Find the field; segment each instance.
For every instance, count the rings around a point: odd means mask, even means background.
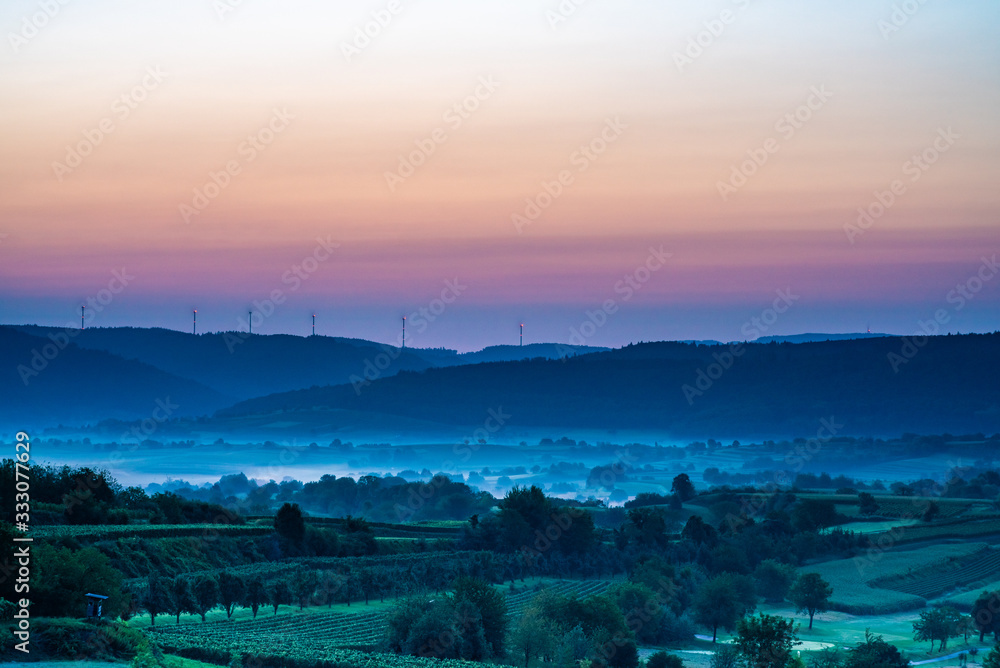
[[[513,618],[517,618],[536,596],[543,590],[559,595],[583,599],[592,596],[600,595],[614,583],[606,580],[544,580],[535,587],[531,587],[527,590],[507,595],[509,613]]]
[[[448,668],[448,662],[427,664],[421,659],[382,654],[362,654],[356,650],[378,651],[386,637],[387,627],[387,604],[368,607],[356,604],[353,609],[338,605],[336,611],[328,612],[315,608],[302,612],[288,610],[274,617],[263,612],[257,619],[229,620],[217,615],[217,621],[198,623],[194,617],[184,616],[192,622],[179,625],[167,624],[151,627],[142,624],[155,642],[168,652],[187,653],[202,651],[263,654],[300,659],[317,659],[346,662],[360,666],[382,666],[389,662],[400,668],[433,665]],[[545,590],[563,595],[584,598],[602,593],[613,583],[605,580],[553,580],[547,579],[529,583],[525,590],[507,596],[511,618],[515,619],[540,591]],[[454,661],[455,665],[475,665]]]
[[[978,582],[995,577],[1000,571],[1000,549],[986,548],[965,559],[951,559],[944,563],[939,563],[907,574],[887,577],[873,582],[874,586],[917,596],[928,599],[940,596],[960,586]]]
[[[985,543],[921,546],[919,549],[893,548],[882,551],[872,550],[868,554],[849,559],[834,560],[804,567],[802,571],[817,572],[832,585],[834,592],[830,602],[833,610],[858,614],[882,614],[921,608],[926,604],[926,599],[915,594],[876,587],[875,583],[889,578],[905,576],[916,571],[928,572],[923,569],[945,566],[958,560],[965,560],[989,548]]]
[[[225,535],[238,536],[267,535],[274,532],[273,526],[248,525],[218,524],[159,525],[144,524],[140,525],[67,525],[48,526],[42,525],[32,527],[32,534],[39,538],[46,539],[73,538],[78,540],[83,539],[88,541],[109,540],[124,538],[163,538],[212,537]]]
[[[966,612],[970,611],[972,606],[979,596],[984,591],[995,591],[1000,590],[1000,580],[985,582],[979,586],[970,588],[969,591],[949,597],[944,602],[955,607],[961,611]],[[995,572],[994,577],[998,574]]]
[[[896,531],[888,531],[881,534],[872,534],[870,539],[875,546],[889,543],[898,545],[908,543],[947,539],[960,539],[975,538],[1000,535],[1000,518],[993,517],[986,519],[960,519],[942,523],[920,524],[905,527]]]
[[[220,646],[230,641],[248,642],[256,638],[265,646],[279,648],[289,639],[326,649],[332,648],[377,647],[384,638],[386,629],[386,614],[382,612],[333,613],[316,612],[305,614],[284,614],[276,616],[262,615],[258,619],[233,622],[223,621],[201,624],[179,625],[163,625],[150,630],[154,638],[163,644],[208,642],[212,646]]]

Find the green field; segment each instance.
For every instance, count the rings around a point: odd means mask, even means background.
[[[965,559],[950,559],[946,562],[919,569],[905,575],[899,575],[882,578],[872,584],[877,587],[914,595],[928,599],[940,596],[961,586],[992,579],[1000,570],[1000,550],[987,548]]]
[[[970,589],[969,591],[946,598],[944,602],[955,607],[964,612],[968,612],[981,593],[984,591],[995,591],[1000,590],[1000,580],[986,582],[979,586]]]
[[[166,538],[232,536],[263,536],[273,533],[273,526],[265,526],[253,524],[242,525],[220,523],[214,524],[161,525],[149,524],[119,525],[63,525],[49,526],[41,525],[32,527],[32,533],[36,538],[53,540],[62,538],[85,539],[90,541],[113,540],[123,538]]]
[[[834,593],[831,599],[831,608],[838,611],[860,614],[881,614],[921,608],[927,603],[924,598],[913,594],[875,587],[874,583],[887,578],[902,576],[934,566],[942,566],[971,556],[989,547],[984,543],[970,543],[966,544],[922,546],[918,549],[891,548],[882,552],[874,551],[854,558],[830,561],[804,567],[800,570],[804,572],[817,572],[832,585]]]

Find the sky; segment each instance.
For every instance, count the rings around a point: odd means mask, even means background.
[[[87,326],[156,326],[189,331],[197,308],[199,332],[244,329],[251,312],[256,334],[308,334],[315,313],[318,333],[398,343],[402,317],[408,317],[407,345],[467,350],[516,341],[523,322],[526,340],[612,346],[661,339],[735,339],[808,332],[963,332],[999,330],[1000,280],[994,259],[1000,245],[1000,3],[983,1],[785,0],[385,0],[357,2],[250,0],[6,0],[0,14],[0,322],[69,326],[88,302]]]

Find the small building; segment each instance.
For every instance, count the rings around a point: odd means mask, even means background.
[[[84,596],[87,600],[86,617],[101,619],[103,612],[103,602],[109,598],[107,596],[92,593],[88,593]]]

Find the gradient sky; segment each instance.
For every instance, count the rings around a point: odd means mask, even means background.
[[[277,289],[284,299],[254,332],[306,334],[315,311],[320,333],[395,342],[400,318],[430,307],[456,277],[464,289],[422,332],[408,331],[409,344],[467,349],[517,341],[517,323],[526,321],[525,341],[564,341],[609,299],[617,309],[585,341],[600,346],[661,339],[743,339],[744,324],[770,307],[780,288],[799,297],[764,333],[877,331],[910,335],[940,308],[949,315],[944,331],[998,330],[1000,275],[986,281],[961,307],[948,293],[971,279],[1000,248],[1000,3],[912,1],[913,16],[892,15],[902,3],[885,0],[583,1],[570,17],[559,15],[560,0],[398,0],[399,12],[348,60],[343,45],[392,3],[264,0],[68,1],[47,18],[41,1],[7,0],[0,7],[0,322],[61,325],[78,320],[80,303],[101,296],[117,269],[134,277],[93,317],[92,326],[140,325],[189,330],[191,309],[199,308],[199,330],[239,329],[239,318]],[[573,180],[539,217],[519,230],[511,219],[565,170]],[[188,222],[179,210],[232,160],[241,172]],[[437,130],[440,142],[413,174],[390,189],[385,175]],[[777,148],[744,184],[723,198],[718,186],[771,139]],[[906,190],[860,235],[845,231],[896,179]],[[628,300],[619,282],[645,264],[653,247],[673,254]],[[321,237],[340,246],[298,285],[287,274],[312,255]],[[272,123],[276,108],[294,117],[251,160],[245,142]],[[622,129],[594,160],[577,153],[616,119]],[[69,172],[57,166],[88,136],[102,138]],[[478,89],[481,97],[464,119],[448,112]],[[924,170],[907,163],[926,150],[937,159]],[[687,63],[677,63],[694,39],[704,44]],[[802,123],[775,125],[798,110]]]

